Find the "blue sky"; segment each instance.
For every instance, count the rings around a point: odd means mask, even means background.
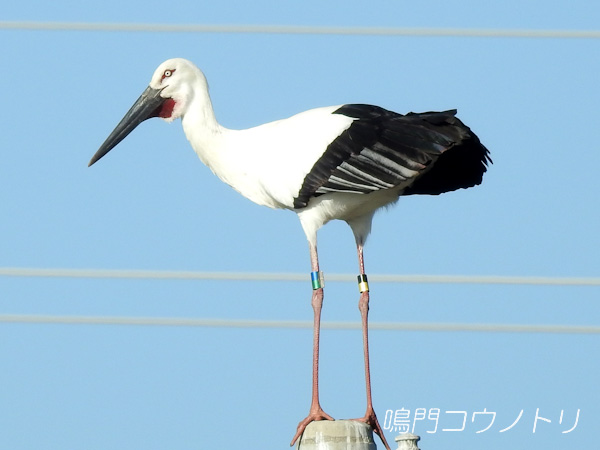
[[[409,197],[377,215],[365,254],[367,274],[492,275],[598,277],[600,145],[597,140],[600,60],[600,40],[531,39],[32,31],[2,29],[3,106],[0,110],[0,267],[307,273],[307,282],[124,280],[0,277],[0,315],[14,314],[282,320],[311,320],[308,246],[294,213],[255,206],[215,178],[190,149],[178,122],[169,125],[157,120],[146,122],[92,169],[86,163],[144,88],[156,66],[169,57],[185,57],[199,64],[208,78],[217,117],[228,128],[246,128],[314,107],[347,103],[371,103],[401,112],[458,108],[460,116],[490,149],[494,162],[480,187],[435,197]],[[310,401],[311,330],[9,324],[0,324],[0,443],[7,449],[206,448],[244,446],[269,450],[286,448]],[[441,410],[437,433],[429,420],[416,425],[422,449],[487,448],[590,448],[597,444],[599,336],[574,334],[375,331],[371,334],[374,405],[382,421],[387,410]],[[416,27],[596,30],[600,6],[588,1],[422,2],[232,2],[103,2],[101,7],[61,0],[5,5],[4,21],[32,21]],[[599,325],[598,287],[572,287],[371,283],[371,321],[401,322]],[[360,332],[323,330],[321,357],[322,407],[337,419],[361,416],[365,409]],[[352,234],[344,223],[331,223],[319,233],[320,260],[324,274],[357,272]],[[359,321],[356,284],[331,282],[326,287],[323,321]],[[497,412],[493,426],[483,433],[483,417],[472,415],[483,410]],[[449,411],[465,411],[468,417],[463,432],[440,431],[461,426]],[[522,409],[522,418],[511,430],[499,433],[515,421]],[[532,430],[537,408],[543,420]],[[390,443],[397,433],[385,431]]]

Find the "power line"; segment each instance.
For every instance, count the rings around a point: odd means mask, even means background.
[[[86,316],[16,315],[0,315],[0,323],[31,324],[95,325],[159,326],[166,327],[198,327],[221,328],[272,328],[295,329],[312,329],[313,325],[311,321],[288,321],[212,319],[190,318],[144,317]],[[540,333],[581,334],[600,334],[600,326],[548,325],[514,324],[456,323],[396,323],[374,322],[369,324],[370,330],[406,331],[449,332]],[[347,330],[361,329],[360,322],[322,322],[321,327],[326,329]]]
[[[32,277],[36,278],[55,277],[61,278],[114,279],[182,280],[242,281],[258,281],[279,282],[293,281],[305,282],[309,274],[299,273],[224,272],[183,271],[141,270],[89,269],[31,268],[20,268],[0,267],[0,276],[11,277]],[[392,275],[374,274],[369,276],[371,282],[384,283],[449,284],[520,285],[573,286],[600,286],[600,277],[552,277],[530,276],[505,276],[441,275]],[[348,274],[329,274],[325,273],[325,282],[356,282],[356,275]]]
[[[553,30],[531,29],[477,29],[459,28],[357,27],[306,26],[284,25],[228,25],[121,23],[60,22],[14,21],[1,21],[0,29],[9,30],[34,31],[70,31],[103,32],[151,32],[174,33],[223,33],[321,35],[376,36],[448,37],[498,38],[600,39],[600,31],[592,30]]]

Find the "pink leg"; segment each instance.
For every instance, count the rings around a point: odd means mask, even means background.
[[[312,301],[311,301],[314,312],[313,352],[312,390],[312,398],[310,410],[308,416],[299,423],[296,433],[292,440],[290,446],[293,446],[296,441],[302,434],[309,423],[316,420],[333,420],[333,418],[324,412],[319,403],[318,378],[319,352],[320,322],[323,299],[323,288],[320,287],[313,290]],[[310,249],[312,272],[319,272],[317,252],[316,247],[311,244]]]
[[[367,405],[366,412],[363,418],[356,419],[370,425],[375,433],[378,434],[386,449],[391,450],[386,440],[373,408],[372,403],[371,388],[368,339],[368,321],[369,299],[369,293],[368,288],[361,293],[359,303],[359,309],[361,313],[363,341],[366,384]],[[363,249],[362,243],[357,246],[358,253],[360,274],[365,274],[364,268]]]

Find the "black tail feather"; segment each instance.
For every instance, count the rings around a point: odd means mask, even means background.
[[[483,175],[487,170],[488,164],[492,163],[488,150],[474,133],[455,116],[445,116],[445,123],[435,123],[440,129],[455,141],[455,145],[440,155],[431,168],[421,176],[410,186],[404,190],[403,195],[422,194],[436,195],[447,192],[479,185],[482,181]],[[440,114],[423,113],[423,120],[440,120]]]

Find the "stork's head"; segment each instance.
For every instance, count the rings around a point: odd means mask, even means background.
[[[163,62],[154,73],[148,87],[140,96],[95,154],[88,165],[90,166],[101,158],[119,143],[142,122],[153,117],[159,117],[167,121],[171,121],[184,115],[192,99],[195,92],[207,92],[206,79],[200,70],[190,61],[180,58],[174,58]]]

